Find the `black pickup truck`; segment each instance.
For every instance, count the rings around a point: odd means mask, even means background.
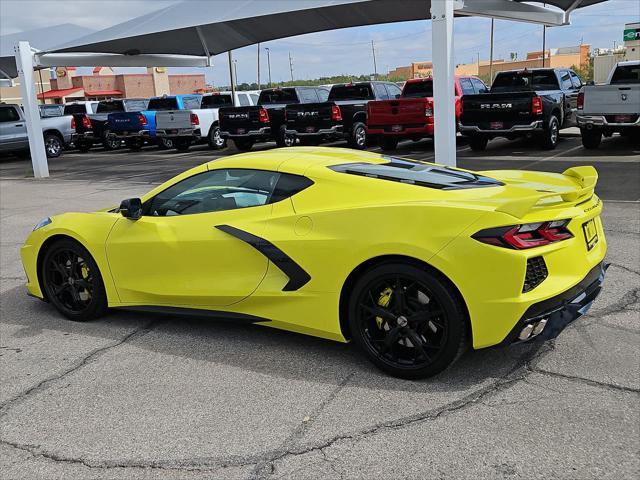
[[[100,101],[96,107],[95,113],[88,115],[92,129],[91,136],[88,136],[84,139],[86,143],[101,143],[106,150],[113,150],[120,148],[122,141],[112,133],[112,129],[109,124],[109,118],[111,114],[128,112],[138,120],[138,113],[146,109],[148,100],[139,99],[113,99],[111,100]]]
[[[582,82],[572,70],[566,69],[540,68],[501,72],[497,74],[489,93],[462,96],[462,111],[459,128],[460,132],[469,138],[472,150],[481,151],[485,149],[489,140],[498,137],[513,138],[536,136],[544,149],[554,149],[557,145],[560,129],[576,126],[577,98]]]
[[[220,134],[222,138],[233,140],[237,149],[242,150],[250,150],[255,143],[262,142],[275,141],[279,147],[291,146],[295,145],[295,136],[287,135],[284,128],[285,116],[285,106],[292,104],[304,104],[326,100],[328,93],[328,89],[321,87],[287,87],[283,88],[273,88],[262,90],[256,106],[232,107],[219,108],[219,116]]]
[[[302,105],[288,105],[286,109],[286,134],[298,137],[303,145],[316,145],[326,141],[332,141],[340,139],[347,139],[351,148],[364,149],[367,144],[367,132],[366,128],[367,105],[369,101],[397,99],[401,94],[400,88],[394,83],[374,81],[332,85],[327,101]]]

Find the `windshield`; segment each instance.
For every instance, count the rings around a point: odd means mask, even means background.
[[[533,71],[507,72],[499,73],[493,83],[491,88],[491,92],[537,91],[542,90],[555,90],[559,89],[558,81],[554,72],[549,69],[544,71]]]
[[[612,76],[610,84],[627,84],[634,83],[632,84],[640,83],[640,63],[635,65],[621,65],[617,66]]]
[[[96,113],[103,113],[120,112],[124,111],[123,102],[121,101],[111,101],[109,102],[100,102],[97,107]]]
[[[174,110],[178,109],[177,99],[174,97],[167,97],[165,98],[152,98],[149,102],[147,109],[151,111]]]
[[[296,92],[294,88],[286,88],[282,89],[263,90],[260,94],[258,102],[259,105],[278,104],[284,104],[299,103]]]
[[[403,92],[403,97],[408,98],[418,98],[433,97],[433,80],[424,80],[426,81],[414,82],[410,82],[406,83]]]
[[[352,84],[348,85],[338,85],[331,88],[328,99],[329,101],[352,100],[367,100],[374,99],[374,95],[370,84]]]
[[[233,106],[232,97],[228,94],[214,94],[212,95],[204,96],[202,99],[201,108],[205,109],[210,108],[216,108],[226,106]]]
[[[344,164],[330,167],[332,170],[343,173],[396,182],[438,189],[453,189],[503,185],[499,181],[472,173],[426,163],[393,157],[382,157],[389,162],[382,164],[357,163]]]

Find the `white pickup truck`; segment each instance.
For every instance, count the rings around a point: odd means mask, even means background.
[[[226,147],[226,140],[220,136],[218,111],[220,107],[241,106],[251,106],[257,103],[259,92],[253,91],[236,91],[234,100],[231,92],[227,91],[203,95],[200,109],[157,111],[156,116],[156,134],[158,138],[171,140],[177,150],[186,151],[192,144],[206,141],[212,149],[221,149]]]
[[[578,107],[577,123],[580,128],[583,146],[588,149],[595,149],[600,145],[603,135],[609,137],[616,133],[631,137],[640,135],[640,60],[620,62],[614,67],[609,76],[607,83],[602,85],[590,85],[583,87],[578,96]]]

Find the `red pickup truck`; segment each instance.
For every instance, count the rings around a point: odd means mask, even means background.
[[[433,137],[434,133],[433,98],[433,78],[428,78],[408,80],[405,84],[401,96],[395,99],[368,102],[367,114],[367,135],[378,139],[379,144],[383,150],[394,150],[400,140],[405,139],[419,140],[426,137]],[[456,113],[456,124],[461,114],[461,96],[467,94],[487,93],[488,88],[479,78],[472,76],[455,76]]]

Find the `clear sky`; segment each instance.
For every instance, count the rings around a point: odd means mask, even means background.
[[[364,74],[373,72],[371,40],[375,41],[378,73],[415,61],[431,60],[431,25],[429,21],[418,21],[347,29],[306,35],[274,41],[262,45],[262,82],[267,80],[267,65],[264,47],[270,47],[272,77],[274,81],[290,79],[288,53],[294,58],[294,78],[309,78],[337,74]],[[71,23],[97,30],[179,2],[152,0],[0,0],[0,36],[65,23]],[[547,47],[552,48],[586,43],[594,47],[609,47],[621,43],[624,23],[640,21],[640,0],[609,0],[605,3],[574,12],[571,26],[548,28],[547,33]],[[455,21],[455,63],[466,63],[489,57],[490,20],[481,18],[460,18]],[[508,58],[511,51],[521,57],[529,51],[540,50],[542,45],[542,26],[505,21],[496,21],[495,34],[495,58]],[[256,46],[237,50],[234,54],[237,61],[239,83],[256,81]],[[214,57],[214,66],[206,69],[207,79],[217,85],[228,84],[228,66],[226,54]]]

